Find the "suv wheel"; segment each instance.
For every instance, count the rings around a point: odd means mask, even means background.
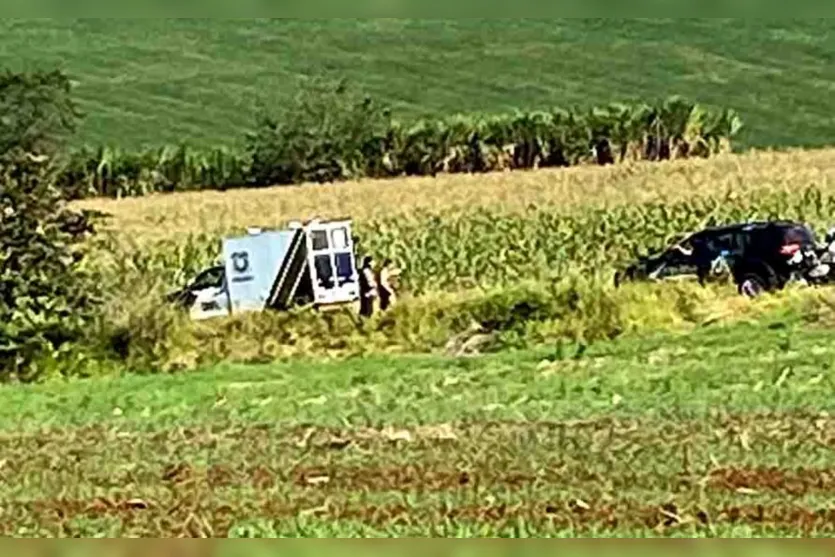
[[[739,283],[739,293],[747,297],[752,298],[759,296],[767,290],[766,286],[762,278],[754,274],[746,274]]]

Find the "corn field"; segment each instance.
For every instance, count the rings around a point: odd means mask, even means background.
[[[189,323],[188,319],[163,303],[161,295],[179,288],[219,257],[220,237],[206,232],[149,242],[105,233],[94,240],[92,262],[112,296],[109,300],[102,337],[108,346],[128,346],[117,356],[129,362],[131,369],[189,369],[222,361],[269,361],[277,357],[315,353],[360,355],[375,350],[420,352],[444,349],[456,335],[465,333],[476,322],[496,333],[496,346],[520,346],[563,339],[599,340],[644,327],[666,327],[682,322],[696,323],[727,302],[717,290],[680,289],[675,285],[636,285],[616,291],[612,288],[614,269],[642,252],[663,248],[675,237],[700,227],[752,219],[791,218],[807,222],[820,231],[830,225],[835,209],[835,195],[815,186],[795,191],[764,191],[755,196],[717,195],[667,202],[580,208],[565,212],[546,204],[511,213],[490,207],[433,214],[425,211],[406,218],[361,219],[355,222],[358,255],[370,254],[379,260],[389,256],[402,271],[399,289],[404,301],[369,330],[358,331],[355,320],[343,311],[329,316],[306,312],[268,312],[251,320],[235,320],[202,326]],[[705,296],[705,311],[692,306],[693,296]]]
[[[732,110],[710,111],[694,103],[675,97],[657,106],[616,104],[583,112],[569,112],[564,110],[525,112],[482,118],[460,117],[439,121],[423,121],[409,127],[395,126],[388,142],[384,155],[394,175],[429,175],[445,172],[473,172],[570,166],[589,163],[605,164],[622,162],[626,160],[664,160],[673,158],[704,157],[729,150],[731,138],[741,129],[741,120]]]
[[[835,209],[835,195],[825,195],[816,187],[793,193],[777,192],[754,198],[706,197],[666,204],[656,203],[591,209],[565,214],[558,213],[552,208],[531,208],[525,214],[501,215],[486,209],[446,216],[432,215],[425,218],[381,220],[359,224],[360,249],[378,258],[390,257],[403,271],[404,286],[415,293],[430,291],[508,285],[527,279],[552,280],[575,270],[585,273],[605,272],[608,278],[614,266],[624,263],[640,253],[665,247],[674,238],[701,227],[757,219],[784,218],[799,219],[821,229],[831,225]]]
[[[176,147],[169,146],[140,152],[132,152],[110,147],[86,148],[73,152],[60,177],[60,184],[70,199],[80,199],[92,197],[135,197],[152,193],[212,189],[222,190],[246,183],[248,171],[245,158],[224,147],[204,152],[181,145]]]
[[[134,152],[111,148],[84,148],[72,154],[60,182],[71,198],[141,196],[149,193],[294,184],[308,182],[332,182],[363,178],[383,178],[401,176],[432,176],[445,173],[471,173],[595,164],[609,164],[632,160],[658,160],[709,156],[728,151],[743,123],[733,109],[712,110],[676,96],[658,104],[616,104],[584,111],[561,110],[524,112],[490,116],[458,116],[407,123],[386,119],[383,125],[356,118],[337,132],[329,129],[301,130],[293,136],[277,123],[252,135],[247,148],[239,154],[223,147],[203,152],[184,145]],[[346,137],[332,137],[335,132]]]
[[[738,197],[731,194],[703,197],[669,203],[649,203],[559,212],[553,206],[533,207],[524,212],[509,214],[488,207],[442,214],[416,213],[410,218],[399,217],[360,221],[355,224],[359,254],[368,253],[379,259],[389,256],[402,271],[401,285],[412,294],[505,286],[528,280],[550,281],[573,271],[585,273],[603,272],[607,280],[615,267],[643,252],[664,247],[674,238],[700,227],[756,219],[783,218],[799,219],[821,230],[831,225],[835,207],[835,195],[823,192],[815,186],[795,192],[777,191],[749,197]],[[123,271],[138,271],[162,280],[170,287],[183,283],[185,279],[219,257],[219,239],[209,234],[195,234],[178,241],[169,240],[141,247],[107,242],[106,257]]]

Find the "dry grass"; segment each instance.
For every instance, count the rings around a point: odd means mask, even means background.
[[[384,181],[369,180],[333,185],[310,185],[215,192],[164,194],[120,200],[96,199],[77,202],[76,206],[104,211],[114,216],[109,226],[139,242],[172,238],[181,234],[198,233],[220,234],[242,226],[275,226],[296,218],[348,216],[358,220],[409,213],[415,211],[467,210],[476,206],[498,208],[512,212],[531,205],[568,207],[666,201],[732,191],[742,194],[763,191],[790,190],[815,185],[826,193],[835,190],[835,149],[752,152],[739,155],[725,155],[712,159],[630,164],[616,167],[586,167],[478,175],[448,175],[435,178],[407,178]]]

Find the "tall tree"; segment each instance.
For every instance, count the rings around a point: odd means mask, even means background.
[[[30,378],[37,369],[37,363],[45,357],[53,357],[68,344],[83,338],[86,326],[95,313],[98,301],[92,277],[84,270],[82,242],[93,229],[90,215],[70,209],[61,191],[55,184],[61,155],[81,116],[71,98],[69,80],[61,72],[42,72],[14,74],[8,72],[0,77],[0,371],[5,377]]]

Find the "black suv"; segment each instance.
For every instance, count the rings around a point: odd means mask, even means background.
[[[708,228],[694,233],[659,254],[641,258],[614,276],[616,286],[627,280],[656,280],[694,274],[701,284],[713,277],[730,272],[741,294],[755,296],[764,291],[780,290],[794,277],[806,278],[809,272],[818,267],[817,244],[813,231],[805,225],[794,221],[758,221]]]

